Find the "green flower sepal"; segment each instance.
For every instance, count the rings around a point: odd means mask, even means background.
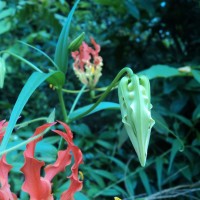
[[[138,76],[134,74],[133,76],[129,77],[127,76],[122,78],[119,83],[118,89],[118,93],[121,111],[122,117],[122,122],[124,123],[126,130],[136,152],[139,159],[141,166],[145,166],[147,156],[147,152],[149,143],[151,129],[155,122],[151,116],[151,110],[152,106],[150,102],[150,84],[148,78],[145,76]]]

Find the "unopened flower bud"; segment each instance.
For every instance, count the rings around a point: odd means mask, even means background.
[[[147,152],[149,143],[151,129],[155,122],[154,121],[151,116],[151,110],[152,106],[150,102],[150,84],[148,78],[144,76],[138,76],[134,74],[132,77],[124,77],[120,80],[118,88],[119,101],[121,110],[122,118],[122,122],[124,123],[126,130],[136,152],[139,159],[141,166],[145,166],[147,156]]]
[[[70,43],[68,48],[70,52],[71,51],[72,52],[78,50],[82,43],[85,37],[85,33],[84,32],[82,33]]]

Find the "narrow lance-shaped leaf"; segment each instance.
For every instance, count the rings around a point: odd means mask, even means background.
[[[63,84],[64,84],[64,76],[62,72],[61,72],[56,71],[45,74],[47,73],[34,72],[30,77],[24,86],[18,97],[18,98],[15,104],[10,117],[8,126],[0,148],[0,152],[4,150],[5,150],[12,132],[19,117],[22,111],[28,100],[36,89],[46,80],[48,79],[48,81],[54,85],[59,86]]]
[[[68,42],[69,30],[72,18],[73,15],[78,4],[80,0],[77,0],[74,5],[70,12],[66,21],[59,37],[57,45],[56,44],[55,58],[54,60],[57,65],[59,69],[60,70],[64,73],[66,73],[68,64]]]

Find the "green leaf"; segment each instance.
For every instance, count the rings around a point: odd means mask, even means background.
[[[42,71],[36,66],[29,61],[22,57],[18,55],[13,52],[9,51],[1,51],[1,53],[7,53],[11,55],[25,63],[35,70],[42,73]]]
[[[155,121],[155,123],[154,128],[155,128],[157,132],[164,134],[166,134],[170,132],[168,125],[163,117],[158,112],[152,111],[152,117]]]
[[[178,69],[171,67],[167,65],[154,65],[150,67],[150,68],[139,72],[138,74],[146,75],[149,79],[160,78],[169,78],[174,76],[178,76],[182,75],[178,70]]]
[[[109,172],[105,170],[101,170],[93,169],[93,171],[92,169],[93,173],[97,174],[105,178],[115,182],[117,180],[116,176]]]
[[[152,193],[151,190],[150,186],[149,179],[145,171],[144,170],[140,170],[142,171],[139,171],[139,175],[142,182],[148,195],[150,195]]]
[[[193,113],[192,118],[194,120],[196,120],[200,118],[200,103],[195,109]]]
[[[56,66],[56,62],[55,64],[54,62],[46,53],[39,49],[25,42],[21,41],[19,41],[20,43],[29,47],[37,51],[47,58],[53,65],[54,66],[58,69],[57,64]]]
[[[52,72],[45,74],[47,73],[34,72],[29,78],[24,86],[21,91],[15,104],[10,117],[8,126],[7,126],[5,135],[4,136],[0,149],[0,152],[5,150],[9,141],[9,139],[15,126],[18,119],[24,107],[31,96],[36,89],[46,80],[50,77],[57,77],[57,72]],[[55,82],[57,82],[56,80]]]
[[[134,3],[128,0],[126,0],[125,3],[126,7],[128,11],[132,16],[138,20],[139,20],[140,16],[140,11],[139,10]]]
[[[72,18],[73,15],[78,4],[80,0],[77,0],[75,3],[68,16],[64,26],[60,34],[56,47],[55,55],[55,59],[54,60],[57,65],[59,69],[60,70],[64,73],[66,73],[68,64],[68,42],[69,30]]]
[[[192,129],[193,125],[193,124],[190,119],[188,119],[185,117],[181,115],[171,113],[173,114],[170,115],[178,119],[182,122],[189,127],[191,127]]]
[[[127,177],[124,182],[125,182],[125,186],[127,191],[130,197],[131,195],[133,198],[134,194],[134,191],[136,187],[137,183],[138,182],[134,181],[129,177]]]
[[[119,104],[111,102],[101,102],[97,107],[88,114],[86,115],[88,115],[92,114],[101,110],[110,109],[118,109],[120,108]],[[69,119],[75,118],[76,117],[80,115],[91,108],[94,104],[91,104],[80,108],[76,110],[70,114]]]
[[[182,147],[180,143],[180,141],[176,140],[174,140],[172,145],[170,157],[169,165],[168,170],[168,174],[170,174],[170,173],[174,159],[178,151],[180,151],[180,150]]]
[[[4,10],[0,12],[0,19],[2,19],[9,16],[14,14],[15,10],[16,9],[10,8],[5,10]]]
[[[74,196],[75,200],[89,200],[89,198],[82,193],[80,192],[76,192]]]
[[[194,69],[191,71],[194,78],[199,84],[200,82],[200,71],[198,70],[194,70]]]
[[[9,21],[5,19],[6,20],[1,20],[0,23],[0,34],[2,34],[10,30],[11,26],[11,25],[10,21]]]
[[[160,191],[162,188],[162,180],[163,166],[163,159],[160,157],[159,156],[156,160],[156,168],[157,180],[157,184]]]
[[[55,121],[55,109],[53,109],[53,110],[50,114],[47,119],[47,122],[50,123]]]

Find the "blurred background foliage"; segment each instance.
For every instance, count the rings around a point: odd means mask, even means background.
[[[163,65],[178,68],[187,66],[194,70],[190,73],[182,73],[188,75],[163,78],[158,78],[151,80],[151,84],[153,111],[153,117],[156,123],[152,131],[149,149],[147,165],[144,169],[140,167],[134,150],[123,129],[119,110],[114,110],[99,112],[78,121],[70,125],[75,135],[76,143],[81,148],[84,155],[84,164],[81,168],[84,175],[84,187],[81,193],[77,193],[76,199],[112,199],[114,195],[125,199],[130,199],[146,197],[146,199],[200,199],[200,193],[200,163],[199,159],[200,153],[200,54],[200,25],[200,2],[196,0],[99,0],[81,0],[72,22],[70,33],[70,41],[85,31],[87,43],[92,36],[101,46],[100,54],[103,58],[104,68],[98,87],[108,86],[119,70],[126,66],[131,67],[135,73],[159,64],[161,72]],[[48,60],[39,53],[18,42],[20,40],[28,43],[40,49],[53,58],[57,39],[69,11],[73,5],[74,1],[54,0],[11,0],[0,2],[0,50],[8,49],[29,60],[45,71],[52,67]],[[0,107],[1,119],[9,119],[12,108],[21,89],[32,71],[27,65],[8,55],[4,55],[6,62],[6,76],[4,86],[0,91]],[[60,112],[55,91],[45,84],[36,91],[26,106],[19,121],[25,121],[42,116],[48,116],[54,107],[56,109],[56,115],[59,120]],[[38,156],[47,162],[52,162],[55,158],[56,153],[55,146],[59,139],[50,134],[38,148]],[[17,164],[12,171],[11,178],[11,186],[17,191],[21,183],[19,169],[23,162],[20,150],[10,154],[9,161]],[[73,73],[71,60],[66,76],[68,81],[66,85],[67,89],[80,89],[81,85]],[[20,130],[13,137],[12,146],[15,142],[24,140],[31,136],[32,125]],[[82,106],[93,102],[86,92],[77,106]],[[65,96],[68,110],[72,105],[75,95],[69,94]],[[110,101],[118,102],[116,89],[106,98]],[[63,187],[63,175],[56,181],[60,188],[54,195],[59,195]],[[27,199],[26,195],[21,191],[20,199]],[[52,152],[49,156],[50,148]]]

